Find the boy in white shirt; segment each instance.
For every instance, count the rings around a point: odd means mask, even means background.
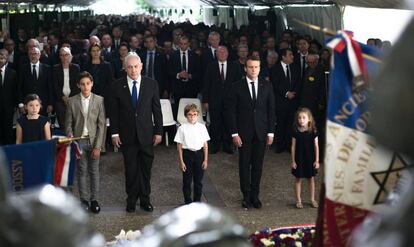
[[[202,193],[202,180],[204,172],[207,168],[208,164],[208,145],[207,143],[210,139],[208,132],[205,126],[198,122],[199,110],[195,104],[190,104],[185,107],[184,112],[188,122],[183,124],[178,129],[174,141],[177,142],[177,148],[179,159],[179,167],[183,174],[183,191],[185,204],[188,204],[192,202],[200,202]],[[191,198],[191,185],[193,179],[194,185],[193,201]]]

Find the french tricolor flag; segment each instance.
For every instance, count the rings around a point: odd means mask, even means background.
[[[325,172],[325,183],[326,193],[319,216],[324,220],[318,220],[320,227],[316,228],[320,238],[318,246],[346,246],[352,232],[364,219],[368,214],[377,212],[380,208],[385,206],[389,194],[397,183],[400,173],[408,166],[404,157],[380,146],[370,132],[371,118],[371,111],[369,101],[372,90],[375,90],[375,82],[368,83],[379,64],[374,62],[379,53],[376,49],[359,43],[354,40],[350,32],[340,31],[326,45],[333,49],[332,63],[333,67],[330,80],[326,131]],[[369,60],[365,54],[372,56]]]
[[[75,171],[76,164],[76,160],[80,159],[80,156],[82,152],[80,147],[77,142],[73,142],[69,143],[61,143],[57,145],[56,159],[55,163],[54,176],[54,185],[64,187],[73,186],[74,175]]]

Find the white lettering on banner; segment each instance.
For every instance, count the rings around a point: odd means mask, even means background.
[[[370,210],[373,205],[373,199],[377,190],[372,184],[374,181],[370,173],[387,163],[387,157],[383,162],[380,158],[385,156],[379,154],[376,150],[375,140],[369,135],[357,130],[349,128],[333,122],[328,121],[327,126],[327,140],[325,162],[325,168],[326,194],[329,199],[349,205]]]

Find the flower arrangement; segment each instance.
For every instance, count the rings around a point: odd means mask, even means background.
[[[285,227],[274,229],[266,228],[261,231],[255,233],[251,235],[249,239],[252,243],[254,247],[303,247],[301,246],[307,247],[312,246],[312,242],[315,236],[315,225],[304,225],[298,226]]]
[[[134,231],[130,230],[127,232],[126,232],[122,229],[119,235],[115,236],[116,241],[109,242],[105,245],[107,246],[114,247],[118,247],[129,246],[129,243],[132,241],[136,240],[141,234],[142,233],[138,230]]]

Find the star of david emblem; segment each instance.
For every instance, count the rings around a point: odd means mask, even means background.
[[[397,183],[399,178],[400,178],[403,171],[411,167],[403,158],[402,156],[397,153],[394,153],[389,166],[387,170],[376,172],[372,172],[371,175],[376,182],[379,186],[379,189],[375,198],[373,204],[381,204],[385,202],[387,196],[393,189]]]

